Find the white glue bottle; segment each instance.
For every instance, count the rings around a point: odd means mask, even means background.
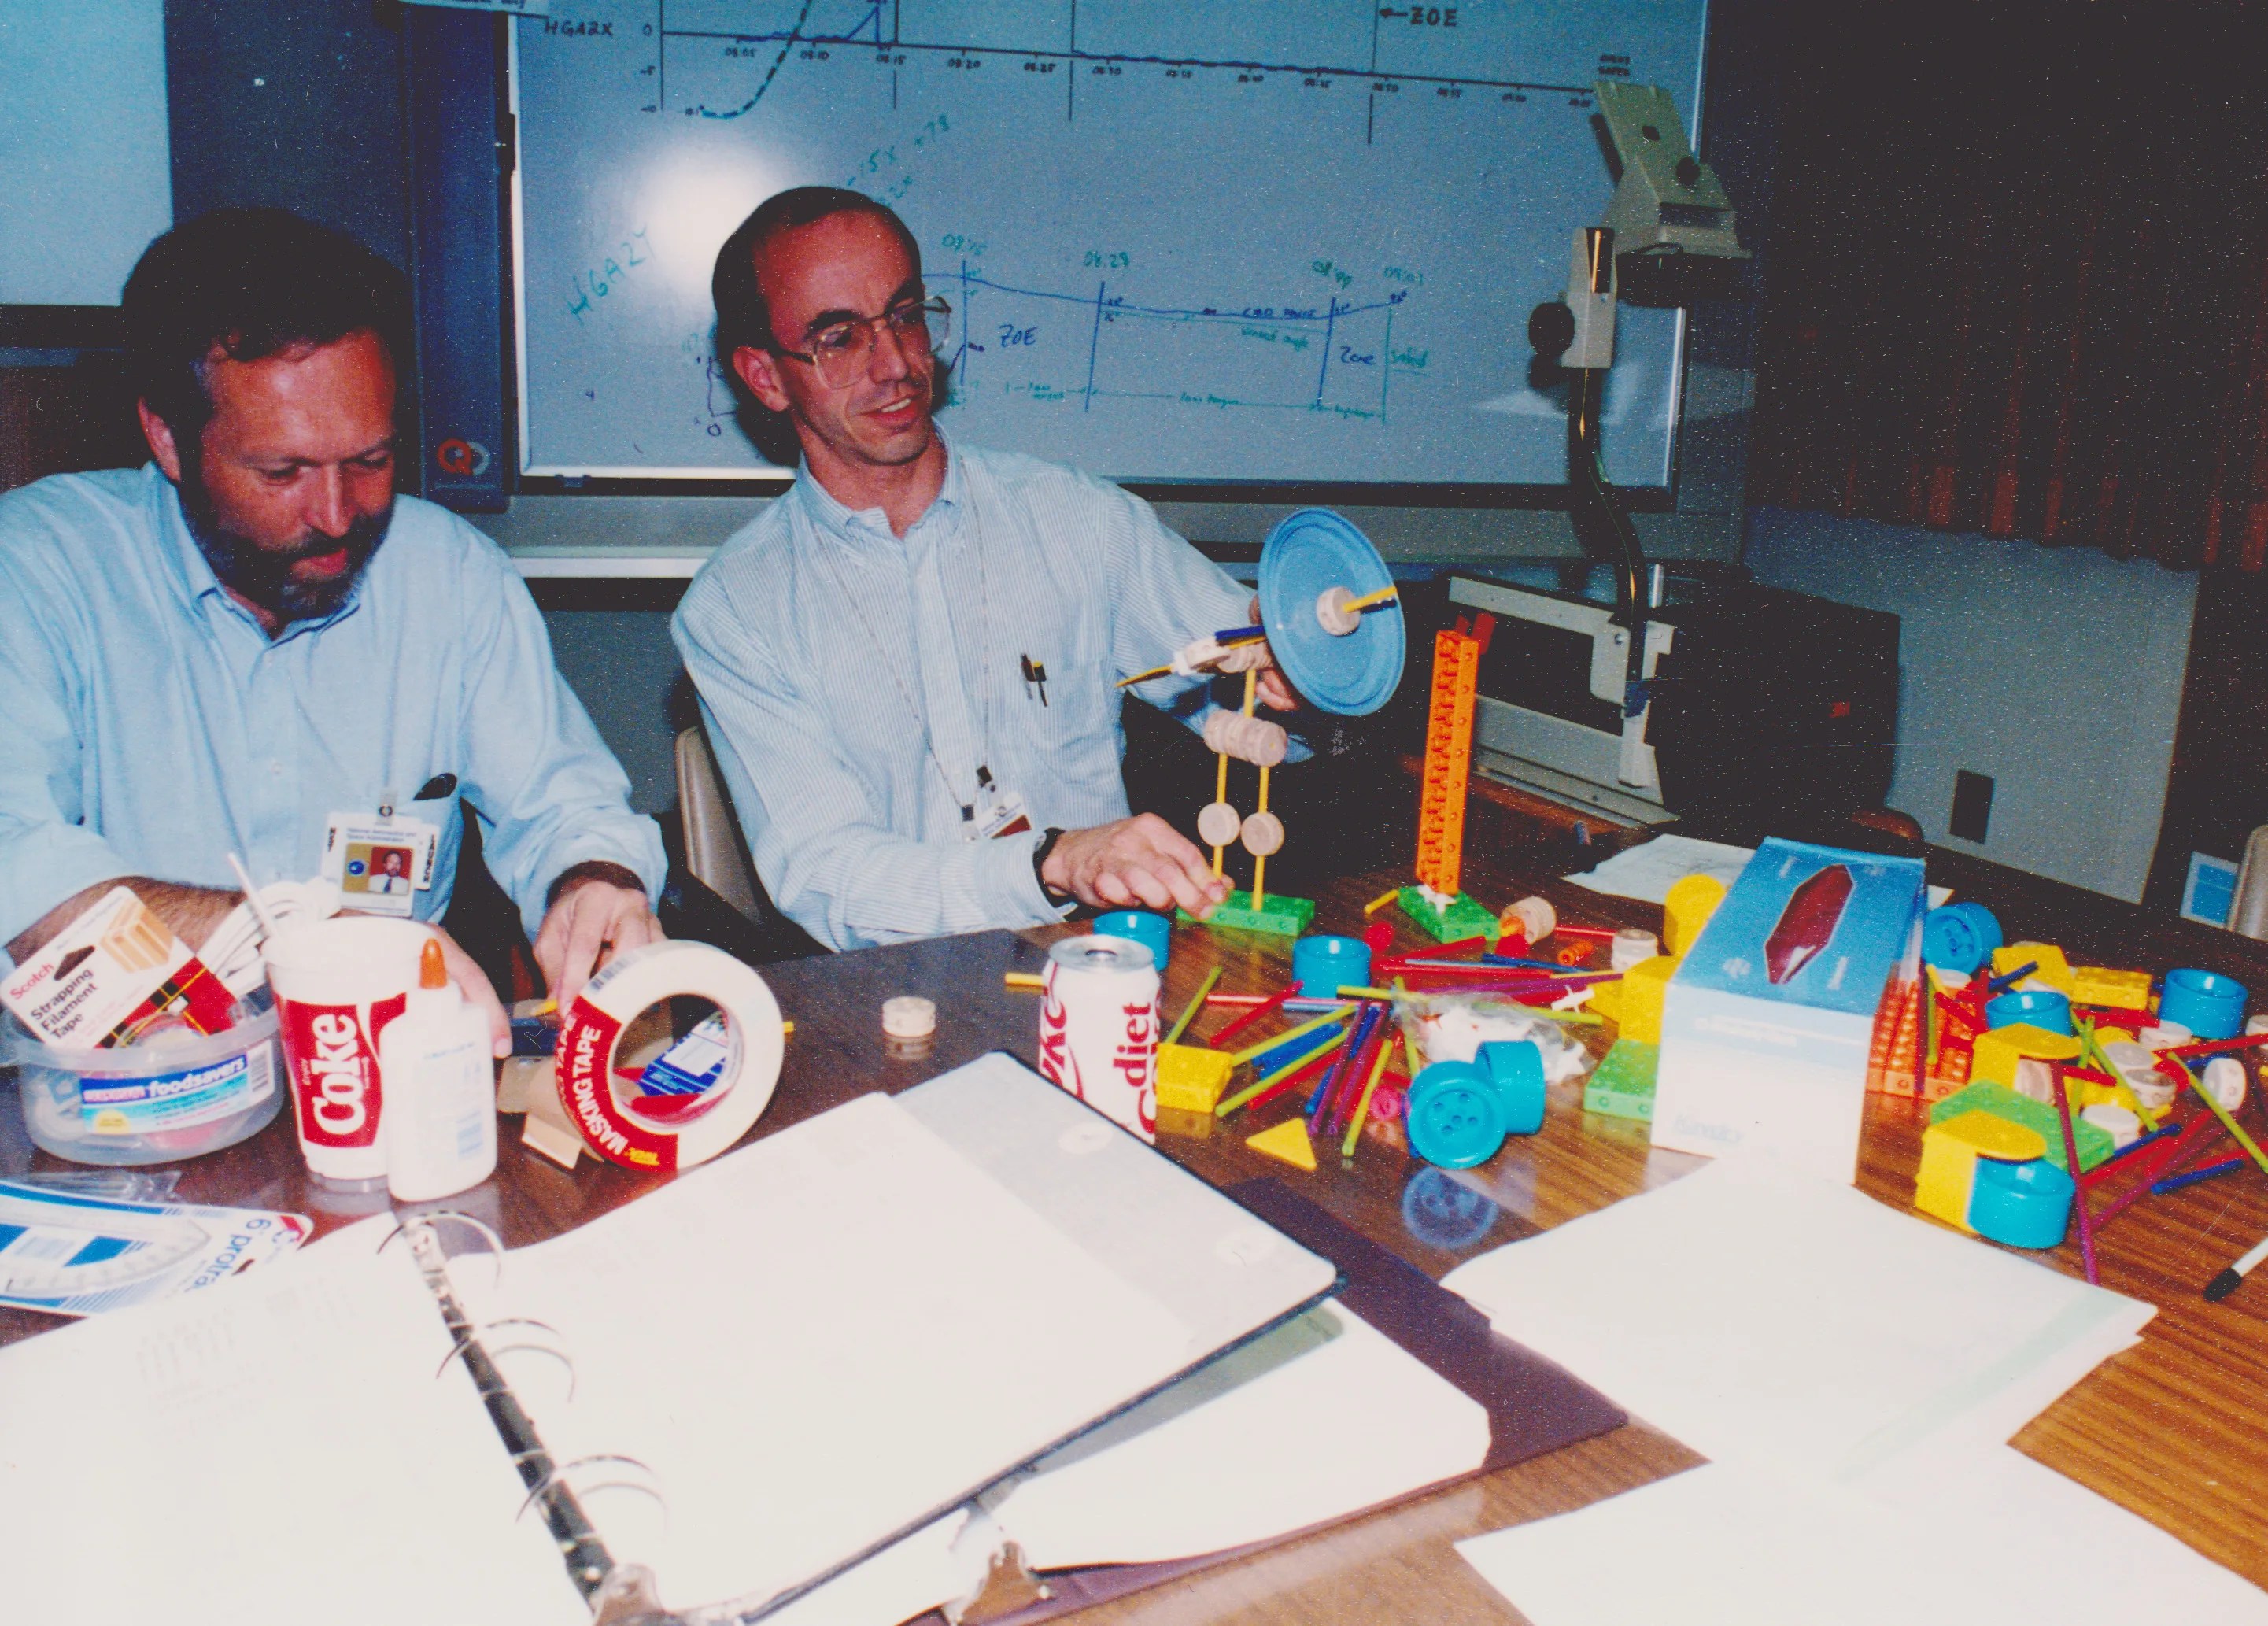
[[[421,953],[419,986],[409,993],[404,1012],[381,1031],[379,1048],[384,1102],[381,1121],[388,1189],[394,1200],[412,1203],[451,1196],[477,1184],[492,1174],[497,1159],[496,1098],[491,1045],[486,1019],[450,982],[438,941],[428,940]]]

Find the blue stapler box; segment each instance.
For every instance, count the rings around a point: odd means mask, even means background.
[[[1847,1184],[1855,1179],[1867,1075],[1879,1022],[1893,1022],[1918,976],[1926,881],[1922,862],[1773,839],[1760,846],[1672,977],[1666,994],[1653,1136],[1655,1146],[1706,1155],[1755,1149]]]

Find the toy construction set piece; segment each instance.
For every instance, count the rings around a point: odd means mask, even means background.
[[[1265,862],[1285,844],[1285,825],[1270,806],[1270,772],[1284,758],[1289,742],[1281,726],[1254,716],[1258,673],[1241,652],[1263,640],[1292,687],[1318,709],[1338,715],[1368,715],[1384,705],[1399,683],[1404,660],[1404,637],[1395,587],[1382,558],[1361,532],[1328,510],[1305,510],[1287,517],[1269,533],[1259,563],[1260,625],[1220,632],[1179,652],[1172,665],[1139,676],[1212,669],[1245,671],[1245,693],[1240,713],[1218,712],[1207,720],[1204,739],[1218,758],[1215,797],[1197,818],[1200,840],[1212,849],[1212,872],[1224,874],[1226,847],[1239,842],[1254,858],[1252,886],[1232,892],[1203,923],[1296,937],[1307,930],[1315,911],[1313,900],[1270,895],[1265,890]],[[1252,762],[1260,770],[1256,810],[1242,816],[1227,797],[1230,758]]]
[[[1414,923],[1440,942],[1455,942],[1483,936],[1493,945],[1500,932],[1498,917],[1461,892],[1462,850],[1479,663],[1493,629],[1493,619],[1484,614],[1471,627],[1461,619],[1456,628],[1437,634],[1423,772],[1415,885],[1402,887],[1399,905]]]

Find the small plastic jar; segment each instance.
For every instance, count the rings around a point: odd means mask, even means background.
[[[10,1017],[0,1033],[0,1061],[16,1068],[25,1123],[34,1144],[57,1157],[85,1164],[119,1166],[161,1163],[199,1156],[240,1142],[269,1125],[284,1105],[284,1075],[279,1053],[277,1016],[265,988],[239,1005],[238,1023],[217,1035],[171,1033],[149,1042],[102,1049],[63,1049],[44,1045]]]

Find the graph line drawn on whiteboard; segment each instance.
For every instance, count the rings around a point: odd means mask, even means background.
[[[1375,33],[1366,59],[1329,61],[1304,55],[1219,54],[1174,49],[1089,48],[1079,44],[1077,6],[1061,5],[1028,39],[921,38],[906,33],[899,6],[873,0],[853,0],[812,26],[818,0],[805,0],[785,28],[669,26],[666,18],[656,32],[656,66],[666,106],[666,60],[673,40],[689,50],[720,46],[729,56],[770,57],[754,92],[738,103],[712,104],[696,98],[683,107],[685,115],[724,122],[755,114],[790,60],[826,63],[838,51],[873,50],[875,62],[900,67],[910,54],[938,57],[950,69],[971,71],[995,59],[1051,76],[1062,69],[1066,87],[1065,117],[1075,117],[1077,78],[1082,75],[1118,77],[1130,69],[1155,69],[1182,79],[1199,70],[1231,73],[1248,84],[1272,75],[1294,77],[1311,88],[1326,88],[1336,81],[1371,85],[1376,94],[1392,94],[1407,84],[1453,99],[1469,91],[1492,92],[1506,101],[1524,101],[1530,94],[1565,95],[1587,106],[1591,86],[1584,83],[1556,83],[1495,74],[1411,71],[1408,65],[1382,61]],[[1381,18],[1408,18],[1409,11],[1378,8]],[[1454,9],[1418,7],[1418,19]],[[1366,140],[1375,108],[1365,108]]]
[[[1401,287],[1378,298],[1343,298],[1334,291],[1320,304],[1228,302],[1185,305],[1145,303],[1100,278],[1088,292],[1020,285],[982,273],[965,260],[925,272],[933,291],[949,291],[961,312],[958,344],[949,357],[960,395],[995,387],[1020,399],[1093,411],[1098,401],[1138,400],[1211,408],[1292,409],[1384,423],[1394,377],[1424,376],[1425,351],[1393,344],[1393,321],[1413,291]],[[1228,377],[1250,380],[1254,355],[1268,356],[1263,374],[1281,394],[1224,385]],[[1114,378],[1138,380],[1140,387],[1119,387]],[[1197,373],[1190,384],[1159,383]]]

